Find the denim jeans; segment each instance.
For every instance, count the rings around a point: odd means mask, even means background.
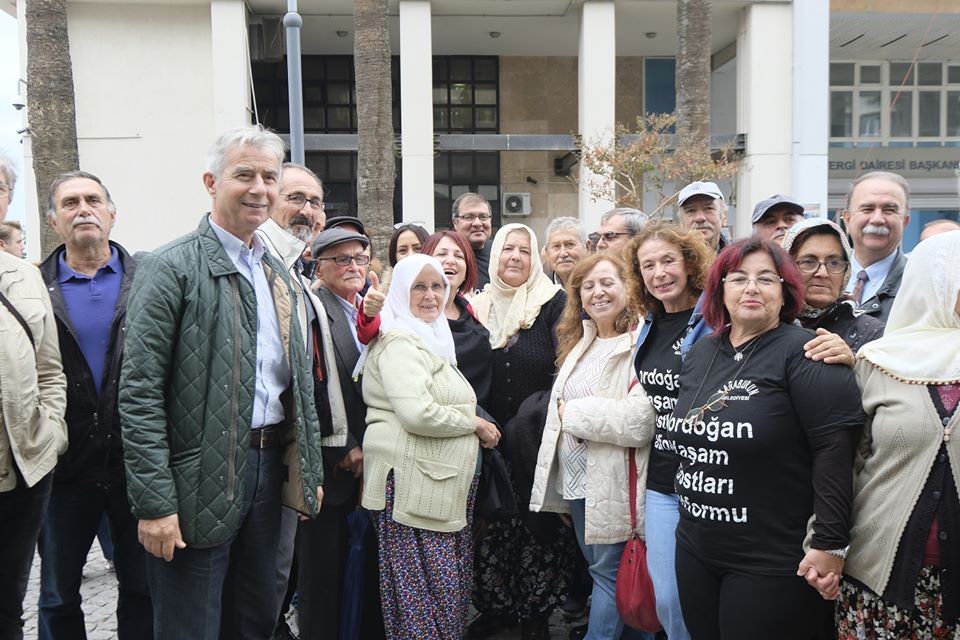
[[[571,518],[578,543],[586,560],[593,581],[592,600],[588,622],[588,630],[585,640],[597,640],[654,638],[654,634],[647,634],[626,628],[618,612],[616,602],[616,577],[625,543],[587,545],[584,538],[585,526],[585,501],[580,499],[567,501],[571,511]]]
[[[152,610],[146,576],[146,553],[138,540],[137,523],[130,512],[125,483],[121,481],[106,488],[83,482],[64,484],[54,483],[40,535],[38,548],[41,559],[41,586],[39,599],[38,636],[40,640],[84,640],[86,636],[80,593],[83,566],[104,516],[109,520],[119,589],[117,603],[117,637],[121,640],[151,638]]]
[[[13,465],[17,478],[17,485],[12,491],[0,492],[0,551],[0,637],[4,640],[23,640],[22,606],[27,587],[31,566],[44,512],[49,498],[53,473],[47,475],[32,487],[28,488],[14,461]]]
[[[239,529],[230,540],[214,547],[177,549],[171,562],[147,554],[148,575],[154,610],[154,637],[158,640],[215,640],[219,638],[234,640],[263,640],[272,636],[277,619],[277,548],[281,525],[281,490],[283,481],[282,448],[260,450],[251,448],[248,452],[244,478],[243,516]]]
[[[654,585],[656,600],[657,615],[670,640],[690,640],[690,636],[685,625],[680,607],[675,566],[676,544],[676,530],[679,519],[678,497],[674,494],[669,495],[647,489],[646,494],[645,521],[645,532],[648,570]]]

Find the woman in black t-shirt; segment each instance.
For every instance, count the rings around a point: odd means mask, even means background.
[[[654,586],[658,617],[670,640],[686,640],[690,637],[683,620],[678,596],[675,566],[675,531],[679,517],[678,502],[673,486],[678,460],[671,447],[670,434],[666,428],[679,394],[679,375],[683,357],[698,339],[711,332],[696,306],[705,284],[707,271],[714,257],[699,231],[686,229],[668,222],[648,223],[625,250],[629,263],[630,294],[644,318],[637,344],[635,367],[638,378],[657,414],[656,435],[650,451],[646,483],[645,534],[648,567]]]
[[[859,390],[850,367],[824,364],[805,357],[803,347],[814,334],[792,324],[804,301],[802,279],[790,257],[777,245],[751,237],[727,247],[711,268],[705,290],[704,317],[709,325],[721,327],[716,334],[697,343],[682,366],[677,406],[667,425],[681,463],[674,478],[681,512],[677,533],[677,578],[684,619],[693,638],[739,639],[744,638],[806,639],[815,637],[830,607],[824,599],[836,599],[849,536],[853,443],[863,424]],[[808,522],[814,514],[813,536],[806,554],[803,546]]]

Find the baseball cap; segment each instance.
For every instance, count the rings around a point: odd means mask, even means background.
[[[724,197],[718,186],[714,182],[696,181],[689,184],[681,190],[678,199],[678,206],[682,206],[686,200],[697,195],[705,195],[715,199],[719,199],[723,201]]]
[[[778,208],[783,208],[791,210],[801,216],[805,215],[803,206],[788,196],[784,196],[779,194],[775,194],[757,204],[754,209],[752,215],[752,223],[754,224],[760,221],[771,209]]]
[[[347,215],[335,216],[327,218],[325,222],[324,229],[325,231],[345,225],[351,225],[359,228],[360,232],[365,235],[367,233],[364,224],[358,217]]]

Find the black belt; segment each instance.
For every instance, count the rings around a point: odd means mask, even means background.
[[[250,433],[250,447],[257,449],[267,449],[286,444],[288,442],[287,433],[289,429],[289,423],[284,422],[256,429],[252,429]]]

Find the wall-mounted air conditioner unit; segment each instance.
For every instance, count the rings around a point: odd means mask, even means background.
[[[530,193],[502,193],[502,207],[501,211],[503,216],[528,216],[532,213]]]

